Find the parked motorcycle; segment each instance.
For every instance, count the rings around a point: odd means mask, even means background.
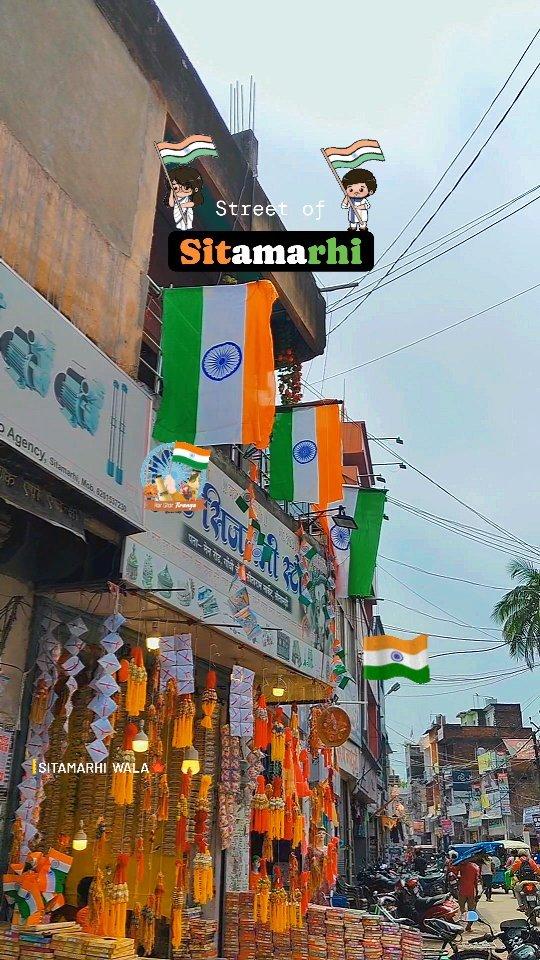
[[[538,886],[536,882],[530,881],[526,881],[522,884],[521,891],[521,900],[523,912],[526,914],[527,919],[531,925],[536,927],[538,923],[538,915],[540,912],[540,900],[538,894]]]
[[[418,880],[410,879],[399,884],[395,892],[396,904],[396,917],[404,917],[410,920],[422,929],[426,929],[426,921],[441,920],[455,925],[460,917],[460,909],[457,901],[445,893],[432,897],[423,897]]]
[[[503,943],[504,948],[508,953],[509,960],[540,960],[540,932],[536,925],[532,926],[526,919],[518,919],[503,921],[500,925],[500,934],[494,934],[492,927],[475,912],[470,912],[467,917],[471,922],[478,921],[489,928],[489,932],[470,940],[469,944],[486,943],[490,945],[498,939]],[[500,955],[503,951],[499,949],[493,950],[489,949],[481,954],[487,958],[491,958],[493,952]]]

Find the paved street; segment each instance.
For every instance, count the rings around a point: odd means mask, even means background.
[[[515,897],[510,893],[506,895],[502,892],[498,890],[493,892],[492,899],[490,902],[486,902],[485,896],[482,896],[478,904],[477,911],[481,917],[485,918],[490,923],[494,930],[497,930],[501,921],[525,916],[521,912],[517,910]],[[475,932],[476,937],[479,932]],[[478,924],[475,929],[478,930]]]

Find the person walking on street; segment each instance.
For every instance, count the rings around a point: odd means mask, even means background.
[[[486,854],[483,858],[480,866],[482,889],[486,896],[486,900],[489,902],[492,898],[492,891],[493,875],[495,871],[494,859],[489,855]]]
[[[472,860],[467,860],[456,866],[455,870],[458,875],[458,901],[462,915],[467,911],[471,911],[475,910],[478,899],[478,886],[480,875],[480,868],[477,863]],[[468,922],[466,926],[467,931],[472,930],[472,923]]]

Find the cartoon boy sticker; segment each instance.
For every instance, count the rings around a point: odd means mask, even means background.
[[[348,231],[364,230],[368,228],[368,212],[370,205],[367,198],[375,193],[377,186],[377,181],[372,172],[366,169],[361,168],[348,171],[342,178],[343,187],[346,194],[341,205],[343,209],[348,209]]]
[[[194,207],[201,205],[203,201],[202,189],[203,183],[201,176],[193,169],[183,164],[172,168],[168,172],[172,187],[164,202],[173,209],[173,214],[176,228],[180,230],[190,230],[193,225],[193,217]]]

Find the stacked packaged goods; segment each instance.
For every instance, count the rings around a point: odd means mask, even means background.
[[[19,940],[19,936],[17,931],[11,931],[8,927],[0,928],[0,960],[19,960],[20,955]]]
[[[237,960],[239,952],[239,929],[240,893],[227,893],[225,899],[223,942],[223,954],[224,960]]]
[[[381,927],[381,938],[383,953],[383,960],[402,960],[401,933],[401,927],[394,923],[382,922]]]
[[[345,951],[347,960],[364,960],[364,932],[362,920],[362,916],[358,911],[346,910],[344,913],[344,933]]]
[[[307,913],[308,945],[308,951],[310,960],[327,960],[326,929],[325,919],[326,913],[326,907],[315,905],[309,905]]]
[[[256,924],[254,918],[255,894],[250,892],[240,894],[239,927],[239,951],[238,956],[239,960],[256,960],[257,953],[256,936]]]
[[[420,932],[406,928],[402,928],[401,940],[402,952],[402,960],[422,960],[423,956],[423,938]]]
[[[326,929],[327,954],[328,960],[346,960],[344,934],[344,914],[343,910],[336,908],[328,908],[326,911],[325,923]]]

